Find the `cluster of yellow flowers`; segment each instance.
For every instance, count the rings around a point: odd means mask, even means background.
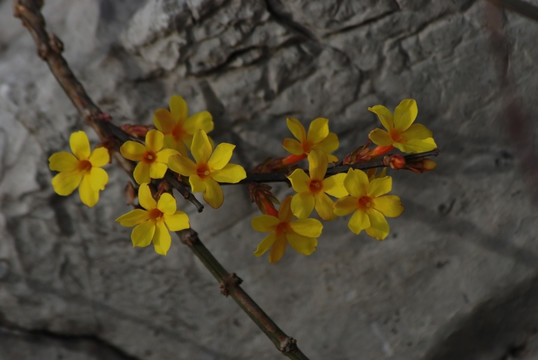
[[[348,223],[349,229],[357,235],[363,230],[374,239],[382,240],[389,234],[389,226],[385,218],[399,216],[403,210],[399,197],[388,194],[392,187],[392,177],[350,168],[348,172],[325,177],[329,164],[339,160],[333,153],[339,146],[337,134],[329,131],[328,119],[318,118],[312,121],[307,132],[298,119],[287,118],[287,126],[296,139],[286,138],[282,146],[291,154],[280,162],[283,167],[307,159],[309,167],[308,175],[303,169],[295,169],[288,177],[295,194],[284,199],[277,211],[267,198],[263,198],[265,213],[252,219],[252,225],[255,230],[269,233],[256,248],[255,255],[260,256],[270,249],[269,262],[274,263],[281,259],[288,244],[301,254],[309,255],[317,248],[317,239],[324,228],[320,221],[309,217],[314,209],[322,220],[329,221],[352,213]],[[166,255],[171,243],[170,231],[177,231],[189,228],[189,218],[184,212],[178,210],[175,198],[168,192],[152,194],[150,183],[152,179],[162,179],[169,170],[187,178],[193,193],[202,193],[204,200],[214,208],[220,208],[224,198],[220,183],[236,183],[246,178],[246,173],[241,165],[229,163],[236,145],[223,142],[214,147],[214,142],[207,134],[214,129],[211,113],[205,111],[189,116],[187,104],[182,97],[176,95],[171,98],[168,109],[155,110],[153,121],[156,129],[147,131],[144,142],[127,141],[120,148],[121,156],[137,163],[133,172],[134,179],[139,184],[138,197],[139,207],[115,219],[122,225],[134,228],[131,234],[133,246],[145,247],[152,243],[157,254]],[[107,147],[98,147],[92,151],[86,134],[81,130],[70,135],[71,153],[61,152],[53,154],[49,159],[49,169],[60,172],[51,180],[54,190],[60,195],[68,195],[78,188],[81,201],[91,208],[99,201],[99,192],[105,188],[109,176],[102,167],[111,161]],[[368,109],[377,115],[386,130],[376,129],[369,134],[370,140],[379,146],[371,153],[378,155],[396,148],[403,152],[420,152],[435,149],[436,145],[429,130],[421,124],[413,124],[418,112],[415,100],[405,99],[396,107],[394,115],[384,106],[378,105]]]

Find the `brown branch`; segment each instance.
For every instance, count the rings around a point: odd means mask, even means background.
[[[132,138],[110,122],[110,116],[102,112],[88,95],[82,85],[70,69],[66,61],[61,54],[63,50],[63,45],[59,38],[45,30],[45,21],[40,10],[43,5],[43,1],[35,0],[14,0],[14,16],[20,18],[23,24],[28,30],[34,39],[38,50],[38,56],[46,62],[55,77],[80,114],[92,127],[100,137],[102,141],[107,141],[111,137],[119,142],[115,146],[117,151],[120,144]],[[178,234],[182,242],[187,245],[219,282],[222,294],[231,296],[238,304],[269,338],[282,353],[291,359],[308,359],[298,348],[295,340],[284,333],[247,294],[239,285],[240,279],[236,276],[227,272],[202,243],[194,230],[188,229]],[[187,189],[187,193],[183,192],[184,186],[174,175],[168,172],[164,180],[181,192],[184,197],[188,198],[193,195]],[[120,164],[132,177],[132,164],[121,157],[116,150],[117,157],[121,159]]]

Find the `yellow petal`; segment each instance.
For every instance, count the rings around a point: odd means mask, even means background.
[[[375,210],[369,210],[367,214],[370,222],[370,226],[366,228],[366,233],[370,236],[378,240],[382,240],[386,238],[389,233],[389,226],[384,216],[379,212]]]
[[[357,198],[359,198],[366,194],[367,189],[369,182],[367,175],[362,170],[356,169],[350,169],[344,179],[344,183],[345,187],[349,194]]]
[[[310,255],[316,250],[318,242],[316,238],[305,237],[295,234],[291,233],[287,235],[287,239],[291,247],[299,253],[306,255]]]
[[[129,160],[136,161],[141,161],[143,157],[146,152],[146,149],[144,145],[140,143],[133,141],[126,141],[120,148],[120,152],[123,157]]]
[[[309,190],[309,181],[310,179],[308,175],[301,169],[296,169],[292,172],[293,173],[287,177],[290,181],[293,189],[297,192],[308,192]]]
[[[367,108],[369,109],[368,110],[376,114],[378,117],[384,128],[387,130],[394,128],[394,125],[393,116],[390,110],[385,107],[386,106],[380,105],[376,105],[372,107]]]
[[[387,217],[397,217],[401,215],[404,209],[402,205],[399,197],[395,195],[384,195],[373,199],[373,207]]]
[[[368,186],[367,195],[374,198],[385,194],[391,191],[392,187],[392,179],[389,175],[384,177],[372,179]]]
[[[208,161],[208,165],[209,165],[211,169],[219,170],[228,164],[232,156],[235,145],[227,143],[221,143],[215,148]]]
[[[169,160],[169,158],[175,155],[178,155],[178,151],[174,149],[164,149],[156,153],[157,156],[156,161],[157,162],[167,164]]]
[[[340,198],[345,196],[349,194],[344,185],[344,180],[347,174],[345,173],[340,173],[331,176],[323,180],[323,191],[332,196]]]
[[[291,221],[294,217],[294,216],[291,210],[291,202],[292,196],[288,196],[281,202],[278,214],[278,218],[283,222],[287,222]]]
[[[147,221],[135,226],[131,234],[131,239],[134,247],[143,247],[148,246],[151,242],[153,238],[155,231],[155,223],[152,221]]]
[[[160,150],[161,150],[164,144],[164,134],[158,130],[150,130],[146,135],[145,139],[146,145],[146,149],[152,151],[156,153]]]
[[[158,222],[155,227],[155,232],[153,238],[154,250],[159,254],[165,256],[167,253],[171,245],[171,237],[169,232],[163,222]]]
[[[311,143],[316,144],[320,142],[326,138],[329,134],[328,119],[324,118],[315,118],[311,123],[308,131],[307,138]]]
[[[153,197],[149,187],[147,183],[144,183],[140,185],[138,193],[138,200],[140,205],[144,208],[148,210],[151,210],[156,208],[157,207],[157,203]]]
[[[300,155],[303,154],[303,149],[301,143],[294,139],[289,138],[285,138],[283,141],[282,145],[284,149],[292,154],[296,155]]]
[[[97,203],[99,199],[99,190],[94,188],[90,176],[83,176],[83,177],[79,186],[79,195],[82,202],[89,207],[93,207]],[[97,170],[103,170],[98,168]]]
[[[149,219],[148,212],[144,210],[140,209],[135,209],[117,218],[115,221],[126,227],[132,227],[141,223],[148,220]]]
[[[411,125],[408,129],[401,133],[401,137],[404,143],[405,142],[414,139],[422,139],[431,138],[432,136],[432,132],[425,126],[421,124],[416,123]]]
[[[161,108],[154,111],[153,121],[156,128],[161,131],[165,134],[170,134],[175,124],[174,120],[172,119],[172,115],[167,109]]]
[[[297,139],[300,141],[306,139],[306,132],[304,127],[300,122],[298,119],[292,118],[287,118],[286,120],[288,128],[295,137]]]
[[[206,182],[196,175],[194,175],[189,177],[189,182],[191,187],[191,191],[194,193],[200,192],[204,192],[206,188]]]
[[[216,181],[224,183],[236,183],[246,178],[246,173],[243,167],[237,164],[228,164],[220,170],[217,170],[211,173],[211,177]]]
[[[308,155],[309,169],[311,179],[323,180],[324,179],[328,164],[328,159],[326,154],[322,152],[316,150],[312,150]]]
[[[203,111],[190,116],[187,120],[184,125],[184,127],[187,133],[194,134],[198,129],[202,129],[207,133],[211,132],[214,128],[214,125],[212,115],[207,111]]]
[[[49,158],[49,168],[54,171],[67,172],[78,170],[77,169],[79,161],[73,154],[66,152],[58,152],[53,154]]]
[[[393,144],[393,141],[389,133],[381,129],[378,128],[371,130],[368,136],[371,141],[375,144],[381,146],[388,146]]]
[[[405,144],[397,143],[392,144],[401,151],[405,153],[415,153],[428,151],[433,150],[438,147],[437,146],[433,138],[428,138],[424,139],[414,139],[407,141]]]
[[[274,231],[275,228],[279,223],[280,222],[278,218],[274,216],[264,214],[264,215],[257,216],[255,217],[251,220],[251,224],[254,230],[261,232],[267,232]]]
[[[208,160],[212,152],[212,146],[205,131],[201,130],[197,130],[193,137],[193,141],[191,147],[191,152],[195,160],[198,164],[203,163],[207,163]]]
[[[75,171],[71,172],[61,172],[52,178],[52,185],[54,190],[57,194],[62,196],[66,196],[72,193],[79,185],[82,179],[82,175],[78,172]]]
[[[108,164],[110,160],[110,157],[108,149],[104,147],[97,147],[91,154],[89,158],[89,160],[93,167],[102,167]]]
[[[172,116],[175,122],[181,124],[187,119],[188,115],[188,107],[186,101],[182,97],[177,95],[173,95],[170,100],[169,105]]]
[[[335,203],[334,207],[334,211],[335,215],[340,216],[344,216],[356,210],[358,206],[357,202],[357,198],[348,195],[340,199]]]
[[[93,190],[104,190],[105,187],[108,182],[108,175],[105,170],[100,168],[94,167],[93,166],[90,172],[90,173],[85,176],[87,178],[90,183]]]
[[[148,183],[151,181],[150,174],[150,165],[146,163],[142,162],[139,162],[135,167],[135,168],[133,172],[133,176],[135,180],[138,184]]]
[[[415,120],[417,116],[418,112],[418,108],[415,99],[403,99],[400,103],[395,109],[394,114],[394,128],[403,131],[407,130]]]
[[[168,165],[171,170],[179,174],[186,176],[190,176],[196,174],[196,165],[193,161],[186,157],[182,155],[174,155],[169,158]]]
[[[332,200],[324,193],[319,193],[315,198],[315,207],[316,211],[320,217],[324,220],[328,221],[333,220],[336,216],[334,213],[334,204]]]
[[[155,162],[150,165],[149,166],[149,174],[150,178],[155,179],[159,179],[163,178],[168,168],[167,164],[165,163]]]
[[[71,134],[70,139],[70,147],[74,155],[80,160],[86,160],[89,158],[91,151],[89,141],[87,136],[84,131],[78,131]]]
[[[348,227],[353,233],[358,234],[363,230],[369,227],[370,227],[370,221],[368,216],[365,212],[361,210],[356,210],[353,214],[348,223]]]
[[[164,217],[165,223],[169,230],[172,231],[178,231],[186,229],[188,229],[190,226],[188,215],[185,212],[181,211],[176,211],[174,214],[170,215],[165,214]]]
[[[269,255],[269,262],[271,263],[275,263],[279,261],[282,257],[285,251],[287,244],[287,243],[286,239],[282,236],[283,237],[277,237],[274,242]]]
[[[299,235],[309,237],[316,238],[321,235],[323,226],[319,220],[311,218],[305,219],[299,219],[295,221],[290,223],[290,227],[291,227],[293,231]]]
[[[291,210],[294,215],[299,218],[305,218],[309,216],[314,209],[315,201],[313,195],[309,192],[301,192],[293,195],[291,202]]]
[[[205,190],[203,194],[204,199],[210,206],[214,208],[218,208],[222,205],[223,201],[223,192],[221,186],[217,182],[212,179],[207,179],[205,182]]]
[[[176,141],[174,137],[171,135],[165,135],[164,140],[164,147],[176,150],[178,153],[186,157],[188,156],[188,153],[187,148],[183,142],[184,141]]]
[[[262,255],[269,250],[272,246],[276,239],[276,236],[274,232],[265,237],[258,245],[257,248],[254,253],[255,256],[258,257]]]
[[[175,213],[177,209],[177,206],[175,198],[169,193],[163,193],[160,197],[157,203],[157,207],[160,211],[166,215],[171,215]]]
[[[339,146],[339,142],[338,138],[336,134],[332,132],[330,132],[327,137],[320,142],[316,145],[313,148],[318,149],[324,152],[329,155],[330,154],[336,150],[337,150]],[[332,162],[337,161],[337,158],[333,155],[329,157],[329,161]]]

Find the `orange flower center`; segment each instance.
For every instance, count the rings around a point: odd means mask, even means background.
[[[210,176],[210,170],[207,164],[198,164],[196,170],[196,172],[199,177],[203,179]]]
[[[367,210],[373,207],[373,203],[372,198],[371,198],[368,196],[363,196],[358,199],[357,204],[358,208],[362,210]]]
[[[142,161],[148,164],[150,164],[154,162],[157,158],[157,155],[152,151],[146,151],[143,156]]]
[[[310,141],[306,140],[303,140],[301,144],[304,153],[310,153],[310,152],[312,149],[313,145]]]
[[[322,191],[323,187],[322,181],[315,179],[311,179],[309,182],[309,189],[311,193],[315,194],[321,191]]]
[[[393,141],[396,142],[401,143],[402,138],[401,137],[401,131],[393,128],[394,129],[390,129],[389,133]]]
[[[182,141],[186,133],[182,125],[178,124],[174,125],[171,131],[171,133],[176,143],[177,142]]]
[[[163,214],[159,209],[155,208],[149,211],[149,217],[151,221],[157,222],[161,220],[163,216]]]
[[[91,171],[92,165],[89,160],[80,160],[78,164],[78,170],[82,172],[83,173],[88,173]]]
[[[289,222],[281,222],[276,226],[275,231],[276,235],[279,236],[290,231],[291,229]]]

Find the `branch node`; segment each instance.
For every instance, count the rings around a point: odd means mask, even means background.
[[[62,41],[53,33],[50,33],[49,38],[49,45],[52,50],[58,54],[60,54],[62,53],[64,49],[64,45]]]
[[[178,234],[181,242],[185,244],[190,247],[192,247],[195,243],[199,241],[198,234],[193,230],[189,228],[181,231]]]
[[[227,274],[223,276],[221,281],[219,285],[220,291],[224,296],[229,296],[230,292],[230,288],[235,287],[241,284],[243,280],[234,273],[231,274]]]
[[[289,337],[285,337],[280,341],[280,345],[279,350],[285,354],[295,352],[298,348],[296,339]]]

